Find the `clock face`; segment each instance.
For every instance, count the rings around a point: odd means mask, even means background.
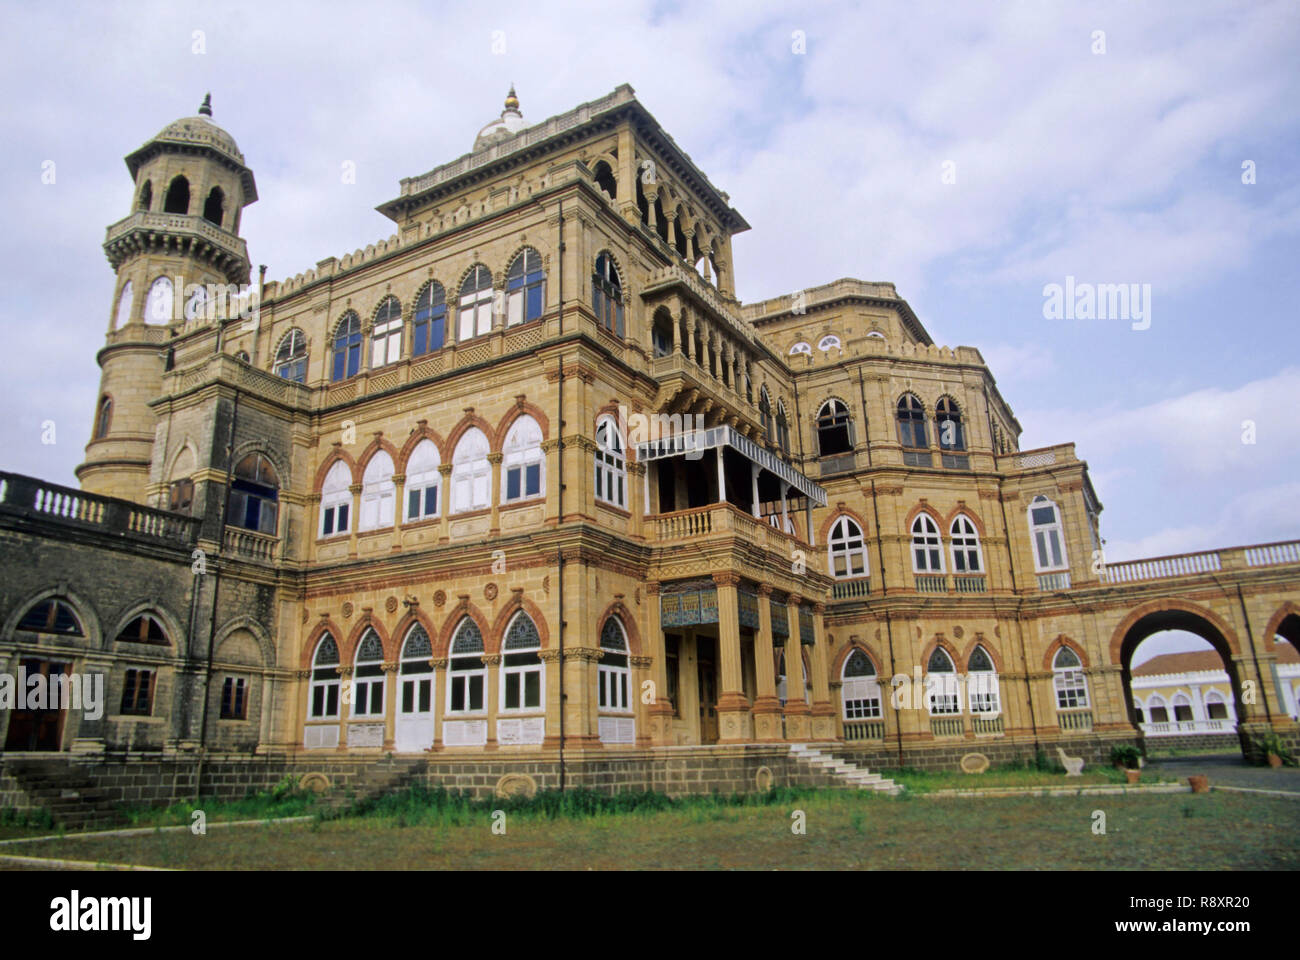
[[[146,313],[146,321],[156,323],[167,323],[172,319],[173,301],[173,289],[171,279],[163,277],[156,280],[150,288]]]
[[[206,319],[207,292],[205,288],[200,286],[193,291],[186,303],[185,317],[187,321]]]

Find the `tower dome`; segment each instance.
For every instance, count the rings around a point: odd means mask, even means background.
[[[159,153],[174,152],[206,153],[231,167],[238,173],[243,189],[244,206],[258,200],[255,182],[252,173],[246,166],[244,157],[232,135],[212,121],[211,93],[206,96],[196,115],[183,117],[170,123],[141,147],[126,157],[126,164],[134,180],[140,168]]]
[[[490,122],[479,131],[474,143],[473,151],[477,152],[515,134],[526,126],[519,108],[519,101],[512,83],[504,104],[504,108],[499,118]]]

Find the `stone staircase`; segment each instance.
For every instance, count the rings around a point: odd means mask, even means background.
[[[55,823],[71,829],[112,826],[118,822],[117,803],[86,774],[78,771],[66,759],[45,758],[38,760],[19,759],[5,761],[4,772],[16,781],[35,807],[49,811]]]
[[[829,753],[830,744],[792,743],[789,748],[791,757],[798,762],[807,764],[816,771],[828,774],[840,782],[845,788],[886,792],[897,796],[904,789],[893,781],[859,767],[853,762],[836,758]]]
[[[420,758],[382,760],[363,766],[344,788],[335,790],[320,801],[320,806],[335,812],[341,812],[358,804],[392,793],[398,792],[412,785],[418,776],[427,770],[427,762]]]

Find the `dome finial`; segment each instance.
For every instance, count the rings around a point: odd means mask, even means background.
[[[210,92],[205,95],[204,100],[199,109],[197,114],[212,117],[211,96]]]
[[[519,101],[517,97],[513,83],[512,82],[504,105],[507,110],[513,110],[518,111],[519,107]]]

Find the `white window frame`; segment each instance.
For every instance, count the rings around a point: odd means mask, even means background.
[[[970,712],[974,715],[996,715],[1000,713],[1000,681],[992,656],[983,646],[977,646],[976,650],[983,650],[991,668],[986,670],[972,668],[968,659],[967,674],[967,700]],[[972,660],[976,654],[974,650],[971,655]]]
[[[534,418],[526,414],[518,417],[512,424],[503,444],[501,483],[501,499],[504,504],[544,498],[546,493],[545,459],[541,448],[542,431]],[[529,468],[537,467],[537,489],[530,493],[526,486]],[[511,473],[517,473],[519,480],[519,494],[513,497],[508,495]]]
[[[341,692],[341,677],[338,673],[337,643],[330,633],[324,633],[318,642],[312,661],[312,677],[309,690],[308,713],[308,720],[338,720],[340,716]],[[336,660],[334,664],[319,664],[321,651],[327,640],[335,642]],[[330,700],[330,690],[334,690],[334,712],[316,713],[316,694],[318,689],[322,691],[322,705],[327,708]],[[317,678],[317,671],[329,670],[333,672],[333,677]]]
[[[489,271],[489,285],[481,290],[465,292],[465,281],[458,296],[457,320],[456,324],[457,342],[465,342],[485,335],[491,332],[495,292],[491,282],[491,276]],[[478,268],[487,269],[477,264],[472,270],[466,282],[476,275]]]
[[[382,643],[373,628],[367,628],[360,639],[354,659],[352,681],[352,704],[351,717],[355,720],[381,718],[385,717],[386,699],[386,673],[381,670],[378,676],[358,677],[358,669],[363,666],[371,667],[377,664],[383,665]],[[367,640],[372,635],[381,648],[378,659],[361,659]],[[378,707],[374,707],[374,698],[372,690],[379,689]]]
[[[426,437],[419,442],[408,459],[405,472],[406,480],[404,486],[405,509],[404,523],[439,517],[443,507],[442,502],[440,456],[436,445]],[[434,508],[431,512],[427,510],[427,493],[430,488],[434,490]],[[417,510],[411,511],[411,496],[416,495]]]
[[[627,665],[619,665],[598,661],[597,676],[598,685],[597,694],[597,704],[598,712],[612,714],[632,714],[631,685],[630,649],[627,639],[626,629],[618,618],[611,616],[601,628],[601,637],[602,641],[608,623],[612,622],[617,626],[622,646],[622,650],[615,650],[601,645],[600,649],[606,653],[625,657],[629,661]]]
[[[949,670],[931,671],[927,660],[926,681],[926,696],[927,708],[930,716],[959,716],[963,713],[961,691],[952,657],[944,650],[938,647],[936,652],[941,654],[947,662]]]
[[[430,655],[408,654],[408,648],[417,628],[423,631],[423,627],[418,624],[413,624],[404,638],[399,659],[397,701],[396,705],[398,717],[410,720],[430,720],[434,717],[436,702],[436,671],[429,665]],[[428,685],[428,708],[424,711],[419,708],[421,688],[424,684]],[[404,710],[403,705],[406,690],[409,685],[412,690],[412,701],[415,707],[410,711]],[[430,669],[407,672],[407,667],[413,663]]]
[[[144,322],[151,323],[165,324],[172,322],[173,318],[175,292],[170,278],[163,276],[155,279],[152,283],[147,294],[144,315]]]
[[[950,549],[952,569],[955,574],[983,574],[982,550],[978,530],[972,519],[964,514],[957,514],[950,528]],[[965,524],[966,529],[959,529],[960,524]]]
[[[1060,507],[1054,502],[1044,496],[1040,495],[1033,498],[1028,507],[1026,513],[1031,539],[1031,547],[1036,573],[1064,571],[1070,569]],[[1050,506],[1054,513],[1054,520],[1046,523],[1035,523],[1034,511],[1043,509]],[[1060,554],[1056,562],[1050,562],[1056,554]],[[1057,548],[1053,553],[1051,547]]]
[[[604,416],[598,420],[595,431],[596,449],[594,454],[596,498],[600,501],[626,510],[627,496],[626,463],[625,447],[614,417]]]
[[[1087,677],[1078,654],[1069,648],[1062,646],[1053,657],[1053,687],[1056,698],[1057,711],[1089,708],[1090,701]],[[1078,662],[1078,666],[1063,666],[1058,662],[1067,650]],[[1067,698],[1076,701],[1072,703],[1063,702]]]
[[[844,721],[858,721],[882,718],[882,694],[877,672],[870,658],[863,652],[855,648],[845,659],[841,674],[841,689],[842,713]],[[850,677],[847,672],[855,656],[862,656],[871,670],[870,674]]]
[[[914,573],[940,575],[945,574],[943,544],[940,530],[933,517],[923,511],[914,518],[911,528],[911,554]],[[918,564],[919,556],[925,559]]]
[[[461,717],[465,716],[478,717],[486,716],[488,711],[488,666],[482,661],[483,653],[475,651],[458,654],[454,652],[462,631],[467,623],[474,623],[469,617],[464,617],[456,629],[449,651],[445,713],[448,717]],[[481,706],[477,708],[470,706],[471,700],[470,693],[473,686],[471,682],[474,678],[478,678],[481,701]],[[459,709],[453,708],[454,696],[457,685],[463,688],[465,706]],[[479,666],[466,670],[455,670],[454,665],[457,659],[466,661],[477,660]]]
[[[477,428],[471,428],[459,439],[452,458],[450,514],[457,514],[490,507],[492,500],[491,465],[489,461],[490,445],[486,435]]]
[[[401,360],[401,348],[404,323],[400,305],[394,297],[387,297],[380,305],[381,310],[390,299],[397,303],[397,316],[381,322],[377,310],[371,333],[372,345],[371,369],[375,369]]]
[[[869,576],[869,563],[865,535],[859,524],[851,517],[845,514],[838,517],[832,526],[828,543],[828,570],[835,579],[855,579]],[[837,559],[843,559],[846,571],[841,573],[836,562]],[[855,548],[852,544],[855,540],[859,543]],[[855,569],[859,563],[861,569]]]
[[[804,354],[809,356],[813,356],[813,348],[808,342],[801,341],[793,344],[789,351],[789,355],[792,356],[800,354]]]
[[[327,539],[350,534],[353,519],[352,514],[351,472],[344,461],[338,460],[330,469],[322,485],[318,533],[319,539]],[[326,533],[327,519],[330,520],[331,531]],[[344,518],[342,523],[338,523],[340,515]]]
[[[526,612],[520,610],[511,619],[510,624],[503,635],[499,684],[498,712],[507,715],[537,713],[544,710],[546,704],[545,665],[540,659],[540,635],[537,645],[508,650],[506,644],[512,629],[520,618],[533,622]],[[527,685],[526,676],[535,673],[538,677],[538,703],[530,705],[524,702]],[[510,677],[517,677],[520,705],[516,707],[507,707],[507,691]],[[521,655],[532,655],[533,659],[523,664],[507,664],[508,656]],[[535,622],[532,629],[537,633]]]
[[[364,472],[358,532],[389,528],[394,525],[395,498],[395,485],[393,481],[394,467],[392,459],[386,451],[380,449],[370,459]]]
[[[506,285],[508,292],[506,296],[506,325],[509,327],[541,319],[546,310],[546,278],[541,255],[533,248],[527,247],[516,256],[507,271]],[[540,309],[537,317],[526,318],[527,294],[533,288],[539,288]],[[516,263],[521,263],[520,275],[523,279],[523,284],[510,291],[509,287],[515,278],[512,274]],[[531,284],[527,283],[528,277],[541,273],[541,279]],[[530,262],[535,260],[536,270],[529,270]]]
[[[818,349],[824,352],[834,348],[842,348],[841,342],[838,336],[828,335],[822,338],[818,344]]]

